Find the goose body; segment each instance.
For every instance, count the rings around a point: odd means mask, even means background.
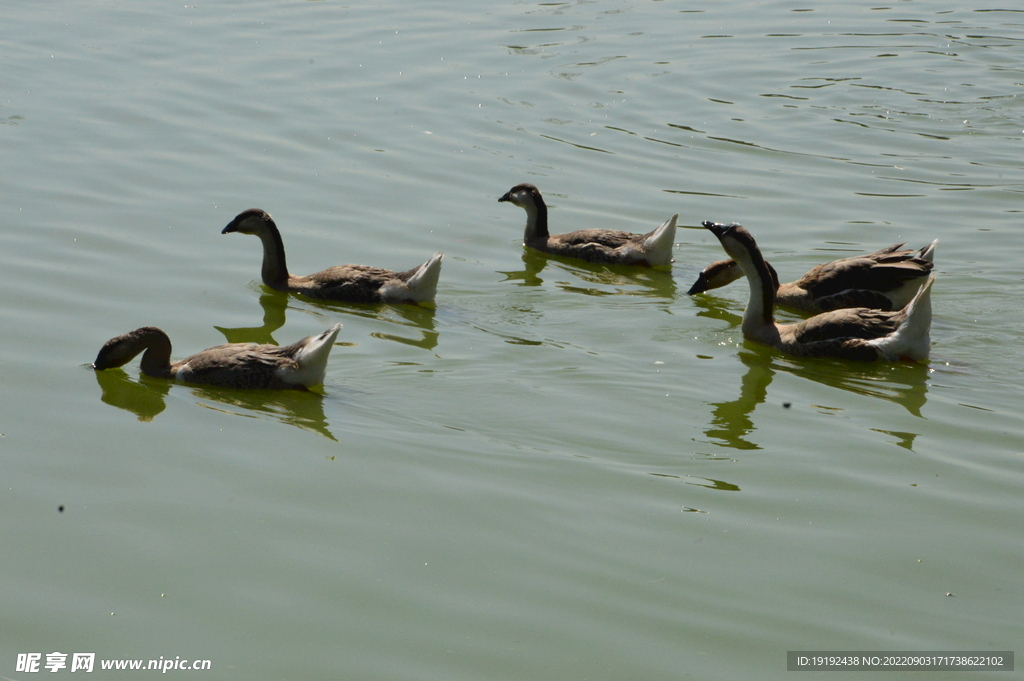
[[[261,274],[264,284],[276,290],[300,293],[315,298],[357,303],[431,303],[435,298],[443,254],[438,252],[430,260],[408,271],[398,272],[381,268],[351,264],[332,267],[306,276],[293,275],[288,272],[282,238],[274,221],[268,213],[259,209],[248,209],[237,216],[222,230],[222,234],[237,232],[258,236],[262,242],[264,254]]]
[[[901,309],[907,305],[928,278],[933,267],[934,252],[937,245],[937,240],[917,251],[901,250],[904,244],[900,243],[869,254],[841,259],[816,266],[796,281],[776,285],[776,304],[813,313],[819,313],[843,308],[864,307],[889,311]],[[692,295],[724,286],[744,276],[742,269],[733,259],[714,262],[704,269],[688,292]],[[777,284],[779,278],[770,264],[765,263]]]
[[[616,230],[590,229],[561,234],[551,235],[548,230],[547,207],[538,189],[533,185],[524,183],[514,187],[498,199],[499,202],[509,202],[524,209],[527,214],[524,241],[526,246],[546,253],[598,263],[636,265],[666,269],[671,266],[678,215],[674,215],[656,229],[646,234],[637,234]]]
[[[288,346],[260,345],[253,343],[234,343],[215,346],[173,363],[170,362],[171,342],[166,333],[157,327],[143,327],[111,339],[104,344],[93,363],[93,369],[100,370],[122,366],[142,352],[141,369],[147,375],[178,380],[183,382],[206,384],[237,388],[265,388],[280,389],[317,386],[323,383],[329,353],[342,325],[338,323],[318,335],[308,337]]]
[[[930,292],[934,277],[930,275],[906,307],[896,311],[886,311],[862,307],[838,309],[820,314],[795,324],[778,324],[774,321],[775,287],[769,268],[752,236],[741,225],[704,222],[704,226],[716,236],[729,256],[736,262],[748,279],[750,298],[743,316],[742,329],[745,338],[770,346],[791,355],[863,360],[901,360],[924,361],[929,355],[931,312]]]

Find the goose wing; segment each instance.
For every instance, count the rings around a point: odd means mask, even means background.
[[[885,336],[895,331],[904,317],[900,312],[889,312],[875,309],[861,308],[847,308],[817,315],[794,325],[783,327],[783,335],[791,342],[803,344],[840,341],[846,339],[856,339],[871,340]]]
[[[870,255],[843,259],[816,266],[797,281],[796,285],[812,294],[815,300],[847,291],[876,291],[883,292],[896,289],[911,280],[927,276],[933,267],[933,263],[913,256],[913,252],[906,251],[902,252],[886,249]]]
[[[172,377],[188,382],[212,384],[243,388],[259,388],[276,387],[278,383],[277,372],[281,367],[298,365],[289,353],[290,346],[284,347],[246,343],[234,343],[212,347],[172,365]]]
[[[632,240],[643,237],[630,233],[616,230],[598,229],[589,229],[551,236],[550,240],[566,246],[581,247],[598,247],[613,250],[622,246]]]
[[[857,308],[861,307],[886,311],[892,311],[893,301],[883,292],[871,290],[853,289],[848,289],[835,294],[815,298],[814,302],[817,308],[822,311],[831,311],[846,308]]]
[[[379,302],[379,289],[388,281],[406,273],[397,273],[387,269],[360,265],[343,265],[334,267],[303,277],[295,277],[295,284],[307,294],[318,298],[337,299],[352,302]]]
[[[828,357],[857,360],[875,360],[880,358],[880,349],[867,342],[893,334],[905,316],[902,312],[888,312],[876,309],[858,308],[848,308],[820,314],[797,324],[780,327],[781,341],[793,355]]]
[[[642,237],[631,233],[614,230],[596,229],[589,229],[551,236],[548,240],[546,250],[557,255],[567,256],[594,262],[618,263],[622,261],[622,254],[618,249]]]
[[[841,338],[816,341],[803,344],[795,354],[811,357],[829,357],[833,358],[863,361],[871,361],[879,359],[881,355],[878,349],[862,339],[856,338]]]

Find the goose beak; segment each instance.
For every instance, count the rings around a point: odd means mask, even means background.
[[[498,198],[498,202],[510,202],[511,200],[511,196],[510,198],[511,191],[510,191],[505,193],[505,194]]]
[[[717,223],[710,221],[703,221],[702,225],[714,234],[717,238],[722,238],[734,224],[727,224]]]
[[[696,281],[687,292],[687,295],[693,295],[705,292],[709,289],[709,281],[705,271],[702,271]]]
[[[237,226],[237,218],[223,228],[221,233],[224,234],[236,232],[238,231]]]

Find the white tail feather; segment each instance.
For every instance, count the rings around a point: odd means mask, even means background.
[[[304,339],[308,341],[299,349],[294,358],[298,364],[298,368],[283,368],[279,370],[279,374],[286,382],[309,387],[321,385],[324,380],[329,355],[342,324],[338,323],[320,334]]]
[[[896,289],[886,292],[886,296],[893,302],[893,309],[901,309],[909,304],[918,294],[925,280],[924,277],[918,277],[906,281]],[[934,257],[938,241],[938,239],[934,239],[931,243],[920,249],[913,256],[930,262],[934,262]]]
[[[428,261],[420,266],[416,272],[405,282],[395,280],[387,282],[380,290],[382,298],[388,302],[404,302],[427,303],[432,302],[435,297],[444,253],[438,252]]]
[[[938,241],[938,239],[935,239],[928,245],[919,250],[917,257],[930,262],[934,262],[934,256]]]
[[[889,361],[904,360],[923,361],[927,359],[930,351],[930,328],[932,316],[930,293],[935,276],[929,276],[927,280],[904,310],[907,314],[906,319],[891,335],[867,342],[880,350]]]
[[[666,267],[671,265],[673,261],[672,254],[676,233],[678,214],[671,217],[649,235],[644,241],[641,248],[649,265],[653,267]]]

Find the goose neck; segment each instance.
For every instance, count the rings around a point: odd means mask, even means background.
[[[747,279],[750,291],[750,296],[743,318],[743,331],[749,334],[761,329],[775,327],[773,313],[775,304],[777,279],[772,276],[772,272],[757,248],[754,246],[747,256],[737,260]]]
[[[153,328],[146,328],[131,341],[133,345],[132,349],[133,355],[144,350],[140,364],[140,368],[145,374],[156,377],[165,378],[169,377],[171,373],[170,357],[171,353],[171,343],[169,338],[163,331]]]
[[[289,277],[283,243],[280,233],[273,221],[269,221],[265,229],[260,231],[258,235],[261,240],[264,252],[261,273],[262,280],[268,286],[275,288],[285,285]]]
[[[527,203],[523,207],[527,214],[527,221],[524,236],[524,240],[528,243],[538,240],[547,240],[549,236],[548,223],[548,213],[546,205],[538,196],[536,201]]]

